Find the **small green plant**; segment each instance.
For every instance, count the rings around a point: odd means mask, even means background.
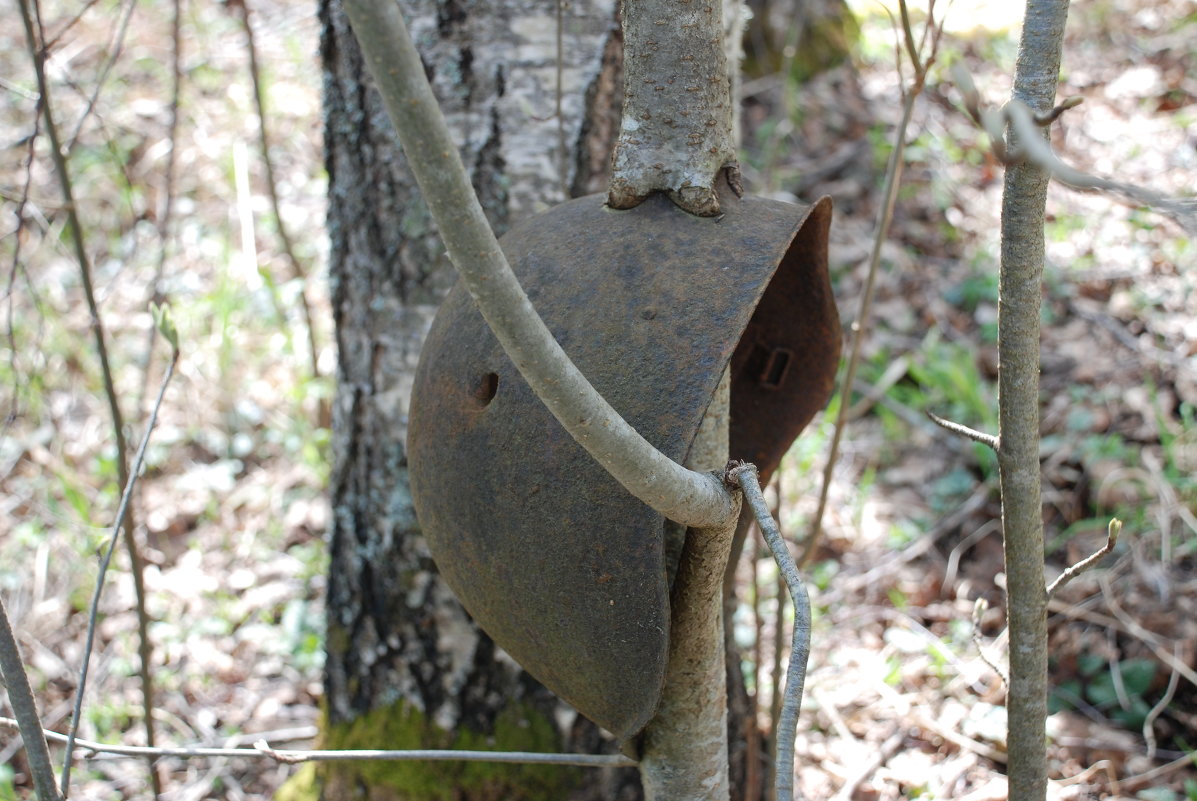
[[[1130,729],[1141,728],[1153,705],[1144,697],[1150,689],[1158,669],[1156,661],[1142,659],[1128,659],[1112,664],[1104,657],[1092,654],[1081,654],[1078,659],[1079,678],[1059,684],[1052,692],[1048,703],[1052,711],[1059,711],[1063,709],[1091,707]]]

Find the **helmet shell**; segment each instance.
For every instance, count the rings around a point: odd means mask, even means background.
[[[411,489],[419,520],[439,571],[480,626],[533,676],[623,742],[639,732],[655,713],[664,680],[670,625],[663,517],[627,492],[574,441],[533,393],[491,333],[460,282],[439,310],[421,355],[412,392],[408,442]],[[500,243],[532,303],[569,356],[616,411],[667,456],[683,463],[725,367],[732,367],[730,456],[755,462],[766,479],[798,433],[831,396],[842,336],[826,270],[830,200],[809,207],[727,194],[721,217],[696,218],[656,195],[632,210],[610,210],[600,194],[568,202],[519,224]]]

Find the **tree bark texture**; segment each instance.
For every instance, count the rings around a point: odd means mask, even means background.
[[[721,527],[688,530],[671,591],[672,625],[665,689],[657,715],[643,732],[641,774],[647,801],[670,801],[674,799],[702,799],[706,801],[727,801],[730,792],[727,669],[724,636],[723,583],[736,524],[734,518]],[[690,451],[686,466],[695,470],[718,470],[727,464],[730,416],[730,371],[725,371]]]
[[[456,278],[378,99],[368,85],[358,49],[337,0],[321,0],[322,54],[325,69],[326,161],[329,177],[330,280],[339,351],[337,400],[335,405],[327,635],[325,744],[329,747],[475,747],[505,750],[600,750],[600,739],[594,727],[563,714],[556,701],[476,628],[438,577],[411,509],[404,442],[411,377],[432,315]],[[403,6],[421,55],[491,225],[501,234],[511,221],[563,200],[567,191],[594,191],[614,134],[611,105],[616,97],[619,40],[612,5],[604,0],[577,0],[567,5],[551,0],[412,0]],[[635,774],[520,766],[399,763],[329,768],[322,776],[324,798],[623,798],[629,776],[635,797]]]
[[[625,31],[625,63],[626,77],[623,120],[614,156],[614,171],[608,199],[612,208],[633,208],[655,191],[664,191],[682,208],[701,217],[720,213],[714,182],[726,167],[734,186],[739,187],[729,75],[722,36],[710,36],[712,29],[721,33],[725,24],[722,0],[624,0],[622,14]]]
[[[1044,551],[1039,454],[1040,311],[1045,250],[1044,219],[1049,173],[1028,162],[1011,166],[1006,172],[1003,198],[1001,260],[999,294],[999,450],[1010,640],[1010,682],[1007,701],[1010,798],[1031,801],[1045,799],[1047,782],[1045,721],[1047,710],[1047,597],[1044,574]],[[1028,0],[1012,95],[1035,112],[1051,110],[1056,96],[1068,0]],[[1007,150],[1015,153],[1019,145],[1011,132]]]

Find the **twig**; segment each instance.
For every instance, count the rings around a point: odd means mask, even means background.
[[[878,747],[874,751],[871,757],[853,773],[846,780],[831,799],[831,801],[851,801],[857,788],[896,753],[904,741],[906,734],[905,729],[899,728]]]
[[[869,384],[859,381],[855,382],[854,389],[863,396],[849,408],[846,414],[846,421],[851,422],[864,416],[877,403],[881,400],[892,387],[905,377],[909,369],[911,362],[909,355],[904,353],[891,362],[882,375],[875,383]]]
[[[1190,752],[1166,764],[1134,776],[1125,777],[1121,782],[1122,788],[1127,791],[1134,787],[1151,782],[1187,766],[1197,767],[1197,757]]]
[[[69,733],[66,742],[66,752],[61,781],[61,788],[64,795],[68,794],[72,754],[81,717],[81,712],[91,654],[93,648],[100,601],[106,572],[116,544],[118,534],[126,518],[128,508],[150,438],[168,385],[173,375],[179,352],[175,347],[161,383],[159,391],[136,454],[130,478],[125,485],[106,551],[101,562],[90,607],[87,633]]]
[[[1037,113],[1033,114],[1033,118],[1036,124],[1042,126],[1049,126],[1054,122],[1066,111],[1076,107],[1083,103],[1084,98],[1080,96],[1072,96],[1059,103],[1049,111],[1045,113]]]
[[[138,3],[134,0],[130,0],[120,19],[110,45],[110,53],[99,73],[92,92],[88,97],[84,110],[76,124],[73,132],[67,141],[66,148],[67,154],[73,151],[87,119],[92,113],[109,73],[121,54],[131,17]]]
[[[104,389],[111,415],[117,454],[118,480],[123,487],[130,488],[126,440],[124,435],[123,422],[108,356],[104,333],[92,282],[90,261],[86,249],[83,228],[78,216],[71,179],[64,151],[54,119],[48,82],[45,75],[45,51],[39,47],[33,19],[34,12],[40,16],[36,0],[20,0],[19,5],[25,30],[28,49],[33,62],[41,100],[41,108],[55,168],[63,198],[72,242],[90,315],[90,321],[100,362]],[[152,677],[149,670],[150,648],[142,561],[135,541],[133,519],[122,512],[125,541],[130,554],[131,566],[137,601],[142,692],[147,742],[152,745],[154,740]],[[63,793],[67,792],[69,763],[64,770]],[[158,782],[156,774],[151,772],[152,783],[157,790]],[[79,725],[77,716],[72,726]]]
[[[182,80],[182,0],[172,0],[172,22],[171,97],[168,115],[167,138],[169,145],[166,164],[163,170],[163,202],[156,221],[159,244],[159,251],[154,275],[148,287],[147,305],[163,302],[161,287],[168,256],[171,224],[173,220],[176,171],[178,156],[178,138],[179,114]],[[143,375],[136,408],[139,412],[144,408],[149,386],[150,366],[152,362],[158,333],[157,327],[151,325],[148,330],[145,351]]]
[[[776,801],[793,801],[794,751],[798,718],[802,698],[810,646],[811,613],[808,593],[795,563],[767,506],[757,478],[756,468],[752,465],[741,465],[729,471],[729,478],[740,486],[789,589],[795,608],[794,630],[783,704],[778,725],[775,775]]]
[[[7,303],[6,336],[9,347],[9,364],[14,384],[10,401],[10,407],[4,422],[5,429],[20,413],[20,372],[17,366],[18,349],[14,323],[14,300],[16,279],[19,272],[25,273],[26,282],[31,283],[21,261],[21,254],[25,222],[25,210],[29,200],[37,138],[40,131],[40,108],[39,113],[35,114],[34,129],[28,138],[24,180],[20,197],[14,212],[16,219],[11,267],[8,278],[5,295]],[[36,102],[42,102],[40,96]]]
[[[1147,206],[1171,218],[1189,234],[1197,233],[1197,198],[1178,198],[1146,188],[1089,174],[1062,161],[1053,151],[1037,129],[1059,117],[1064,111],[1077,105],[1077,98],[1070,98],[1045,113],[1036,113],[1018,99],[1012,100],[1000,110],[981,108],[979,94],[966,70],[959,64],[952,68],[953,79],[961,90],[967,114],[988,133],[992,151],[999,160],[1008,165],[1028,162],[1048,172],[1063,184],[1079,190],[1097,189],[1113,192],[1137,205]],[[1005,146],[1003,132],[1008,123],[1018,137],[1019,148],[1009,151]]]
[[[980,658],[1000,679],[1004,687],[1009,688],[1009,681],[1004,671],[988,657],[983,646],[980,629],[981,617],[988,607],[987,601],[983,598],[978,598],[974,606],[972,621],[972,627],[971,638],[978,651]]]
[[[1154,723],[1159,716],[1170,704],[1178,687],[1180,674],[1173,668],[1165,693],[1147,714],[1144,720],[1142,731],[1147,747],[1146,755],[1150,759],[1154,759],[1157,751],[1157,743],[1154,731]],[[1180,642],[1174,644],[1174,655],[1176,659],[1180,660]]]
[[[572,437],[631,493],[671,520],[688,526],[705,528],[734,518],[735,510],[732,495],[714,475],[688,470],[662,454],[629,425],[595,390],[570,360],[535,311],[510,268],[476,198],[397,4],[349,0],[344,4],[367,63],[408,156],[408,160],[452,260],[485,319],[525,380]]]
[[[595,767],[631,767],[637,764],[634,760],[622,755],[438,750],[280,750],[272,748],[262,738],[256,741],[253,748],[156,747],[113,745],[76,738],[75,745],[89,752],[139,757],[212,758],[233,758],[268,759],[288,764],[312,761],[341,761],[360,760],[383,761],[463,761]],[[44,731],[48,739],[58,742],[65,742],[68,737],[52,731]],[[0,717],[0,726],[14,726],[16,721]]]
[[[761,606],[761,587],[758,560],[759,550],[754,527],[747,534],[749,557],[752,606],[752,621],[754,634],[752,652],[753,689],[749,696],[747,764],[745,783],[745,799],[761,799],[760,756],[763,748],[759,718],[763,654],[763,636],[764,624]]]
[[[867,331],[872,306],[876,277],[879,271],[882,247],[887,238],[892,221],[903,170],[907,130],[912,116],[914,104],[925,84],[926,72],[936,58],[935,46],[938,42],[938,35],[933,41],[932,50],[925,63],[920,60],[909,26],[905,0],[901,0],[900,6],[906,24],[905,37],[915,74],[912,84],[903,90],[902,116],[895,133],[894,146],[887,168],[884,184],[882,205],[873,242],[865,284],[853,329],[852,346],[846,370],[841,384],[839,409],[823,473],[818,505],[814,514],[799,563],[803,567],[807,566],[815,553],[822,535],[822,523],[829,497],[831,480],[851,404],[851,393],[861,356],[862,343]]]
[[[319,354],[311,307],[307,299],[307,271],[298,258],[283,218],[269,146],[268,119],[254,33],[250,18],[249,0],[241,0],[231,4],[239,7],[242,24],[245,30],[250,73],[256,110],[259,118],[259,143],[270,202],[280,243],[290,266],[291,278],[299,284],[298,298],[307,331],[307,344],[309,349],[311,377],[319,378],[318,358]]]
[[[1094,566],[1098,561],[1111,552],[1116,545],[1122,526],[1122,520],[1113,517],[1108,525],[1108,535],[1107,540],[1103,547],[1091,555],[1069,567],[1048,586],[1047,593],[1049,599],[1062,587],[1082,573]]]
[[[1000,442],[997,436],[980,432],[962,424],[947,420],[936,415],[929,410],[925,410],[926,416],[943,429],[987,446],[995,451],[999,450]]]
[[[55,783],[47,745],[18,646],[2,599],[0,599],[0,671],[7,689],[10,703],[16,716],[16,724],[24,741],[38,799],[42,801],[57,801],[60,797]]]
[[[1118,342],[1137,355],[1145,356],[1160,364],[1192,374],[1197,373],[1189,359],[1174,352],[1154,345],[1143,343],[1129,332],[1119,321],[1110,316],[1087,309],[1081,304],[1070,298],[1067,302],[1069,311],[1085,320],[1096,324],[1107,330]]]
[[[48,51],[56,47],[58,43],[82,18],[100,0],[87,0],[80,8],[76,10],[75,14],[63,27],[47,40],[43,37],[44,45],[43,47],[44,51]]]

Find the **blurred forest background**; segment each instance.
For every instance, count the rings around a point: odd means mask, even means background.
[[[181,357],[147,455],[132,517],[144,560],[160,744],[311,744],[319,715],[330,396],[336,356],[326,285],[318,25],[313,8],[275,0],[183,1],[176,71],[172,4],[161,0],[41,4],[51,101],[68,160],[115,384],[131,443],[138,442],[170,354],[153,329],[149,303],[169,302],[180,336]],[[1004,798],[1002,680],[991,665],[1004,662],[1002,568],[996,465],[988,451],[935,427],[925,411],[996,433],[997,238],[1002,168],[965,112],[949,67],[962,63],[990,107],[1008,100],[1022,4],[961,0],[946,9],[947,32],[909,134],[906,171],[831,490],[824,540],[809,567],[816,626],[798,747],[801,790],[811,799]],[[1197,243],[1170,219],[1108,195],[1053,186],[1049,197],[1048,262],[1044,292],[1042,457],[1049,561],[1058,571],[1101,546],[1111,516],[1126,522],[1117,551],[1051,601],[1052,686],[1051,757],[1059,798],[1197,799],[1197,600]],[[12,13],[0,34],[0,280],[0,580],[47,727],[66,730],[98,564],[120,497],[112,426],[78,263],[38,104],[38,87],[23,32]],[[831,259],[845,332],[854,322],[901,98],[892,7],[853,0],[849,15],[807,20],[811,41],[789,37],[787,0],[764,1],[746,38],[742,159],[749,191],[781,198],[835,198]],[[1197,182],[1197,1],[1093,0],[1072,8],[1059,96],[1085,99],[1053,126],[1053,144],[1066,161],[1095,174],[1190,197]],[[107,742],[141,743],[137,621],[128,554],[120,548],[106,587],[80,736]],[[751,549],[739,567],[743,585],[735,625],[764,729],[775,690],[778,580],[771,559]],[[167,761],[170,798],[268,798],[292,769],[260,761]],[[789,454],[776,495],[783,531],[801,539],[813,514],[839,397]],[[100,756],[77,767],[77,787],[90,797],[148,797],[144,762]],[[0,800],[29,793],[16,732],[0,729]],[[990,608],[972,623],[977,598]]]

